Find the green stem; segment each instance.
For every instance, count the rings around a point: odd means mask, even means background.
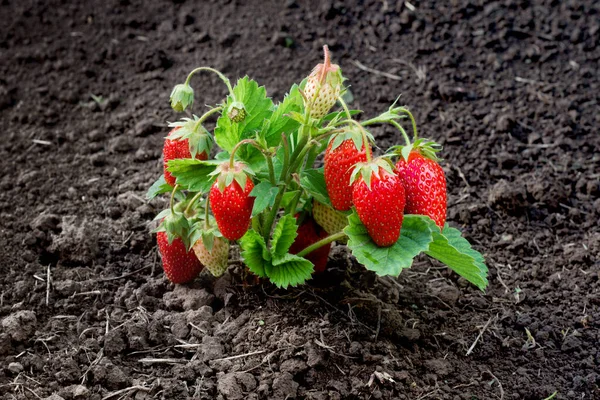
[[[372,150],[366,134],[366,131],[362,125],[358,122],[352,119],[346,121],[355,124],[360,130],[363,140],[363,144],[365,148],[366,158],[367,158],[367,162],[371,162],[372,160]]]
[[[276,181],[272,157],[264,153],[267,164],[269,172],[269,178],[272,184],[275,185],[276,185]]]
[[[229,161],[229,168],[232,169],[234,168],[235,157],[234,159],[235,154],[240,147],[245,144],[251,144],[255,147],[260,151],[262,152],[263,150],[261,146],[253,139],[244,139],[236,144],[232,150]]]
[[[202,192],[198,192],[190,201],[186,208],[183,214],[187,216],[188,214],[191,210],[193,205],[203,194]]]
[[[397,122],[393,120],[389,121],[389,123],[396,127],[401,133],[405,141],[407,146],[411,146],[411,142],[406,132],[402,126]]]
[[[280,177],[280,180],[284,180],[283,179],[285,175],[284,174],[289,166],[290,158],[290,154],[289,143],[286,135],[283,132],[282,137],[282,143],[284,151],[284,159]]]
[[[297,206],[302,193],[302,192],[300,189],[298,192],[291,201],[289,209],[293,216],[294,215],[295,215]]]
[[[350,112],[346,103],[343,99],[342,96],[338,96],[338,100],[342,106],[345,112],[348,119],[352,119],[351,113]]]
[[[307,247],[298,253],[297,254],[298,256],[303,257],[318,249],[323,246],[328,244],[339,239],[341,239],[347,236],[344,232],[338,232],[338,233],[328,236],[318,241]]]
[[[410,118],[413,130],[413,141],[416,141],[418,137],[417,127],[415,119],[412,114],[409,110],[403,107],[402,106],[401,111],[404,113],[410,117],[408,118]]]
[[[199,118],[194,127],[194,133],[206,119],[213,114],[219,112],[223,110],[222,106],[218,107],[215,107],[208,111]]]
[[[173,189],[171,194],[170,201],[169,205],[170,205],[171,214],[175,214],[174,207],[174,199],[176,191],[178,190],[180,185],[176,184]]]
[[[279,210],[280,204],[284,194],[285,194],[285,185],[280,186],[280,187],[272,208],[271,209],[263,226],[263,237],[267,245],[269,242],[271,230],[276,216]]]
[[[210,226],[209,219],[209,196],[207,196],[205,208],[205,229],[208,230],[209,230]]]
[[[191,71],[188,76],[185,82],[186,85],[189,85],[189,83],[193,75],[198,72],[203,71],[207,71],[212,72],[217,74],[220,78],[226,85],[229,91],[231,96],[235,99],[234,92],[233,94],[233,89],[228,78],[224,76],[221,72],[215,69],[208,67],[200,67]]]

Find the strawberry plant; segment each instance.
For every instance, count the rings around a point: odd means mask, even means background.
[[[156,216],[161,222],[156,230],[167,276],[175,283],[188,280],[204,267],[217,277],[225,272],[230,243],[238,240],[243,261],[250,272],[283,288],[305,283],[315,273],[324,270],[332,241],[345,244],[363,267],[380,275],[398,276],[421,252],[438,260],[483,291],[487,285],[487,268],[482,257],[456,229],[446,224],[446,180],[437,155],[442,148],[434,142],[419,137],[415,121],[408,108],[394,104],[374,118],[360,118],[360,110],[350,110],[344,101],[345,87],[340,67],[332,63],[326,45],[324,59],[300,85],[293,85],[283,101],[275,105],[264,88],[246,76],[233,84],[219,71],[206,67],[194,69],[184,83],[175,86],[171,94],[171,107],[178,112],[189,111],[194,103],[194,91],[190,85],[192,77],[199,72],[217,73],[229,92],[223,103],[210,107],[199,117],[193,114],[169,125],[173,130],[164,141],[165,172],[148,192],[148,198],[170,192],[170,207]],[[388,124],[402,135],[404,142],[376,158],[373,153],[374,138],[367,129],[375,124]],[[205,128],[205,121],[216,116],[216,124],[212,132]],[[408,120],[412,128],[412,139],[401,124]],[[178,249],[176,258],[165,251],[167,245]],[[190,254],[195,254],[201,267],[189,262]],[[323,153],[324,165],[320,168],[315,160]],[[341,109],[331,111],[338,103]]]

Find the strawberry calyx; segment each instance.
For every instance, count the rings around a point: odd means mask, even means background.
[[[344,142],[351,139],[355,146],[356,150],[360,152],[364,147],[370,146],[371,143],[374,143],[374,139],[373,135],[369,132],[365,130],[365,134],[363,136],[363,130],[357,126],[353,124],[349,124],[340,132],[331,137],[331,151],[333,151],[337,148]],[[365,144],[365,136],[366,136],[368,142]]]
[[[212,252],[213,247],[215,238],[223,238],[223,240],[227,240],[222,235],[214,223],[207,223],[202,219],[198,219],[193,222],[190,231],[190,241],[192,247],[199,240],[201,240],[204,246],[209,253]]]
[[[360,177],[364,181],[368,188],[371,189],[371,183],[373,178],[381,180],[385,174],[394,175],[394,166],[391,160],[386,157],[379,157],[370,161],[358,163],[353,170],[350,179],[350,185],[354,184]]]
[[[167,140],[188,140],[190,153],[192,158],[195,158],[197,154],[205,153],[209,155],[214,144],[214,139],[207,129],[201,124],[201,119],[194,115],[194,118],[182,118],[182,120],[168,124],[169,127],[175,128],[179,128],[171,133],[167,138]]]
[[[191,246],[190,239],[190,220],[185,215],[182,209],[186,203],[177,203],[179,204],[172,209],[171,208],[164,210],[156,216],[155,220],[159,220],[161,221],[157,228],[152,231],[153,233],[166,232],[169,244],[170,244],[177,238],[181,239],[188,250]]]
[[[221,193],[235,181],[241,188],[245,188],[248,175],[255,175],[251,168],[242,162],[234,162],[233,165],[228,161],[220,164],[210,175],[213,176],[217,176],[217,187]]]
[[[420,154],[424,157],[432,160],[438,162],[443,160],[436,155],[442,150],[442,146],[434,141],[424,138],[418,138],[414,142],[407,145],[402,145],[394,146],[389,149],[388,154],[398,155],[408,162],[409,156],[411,152],[416,152]]]
[[[316,65],[311,73],[316,73],[318,78],[318,82],[322,85],[326,83],[333,86],[341,84],[343,79],[341,74],[341,70],[338,64],[331,64],[330,52],[327,45],[323,45],[324,57],[324,61],[322,64],[320,63]]]

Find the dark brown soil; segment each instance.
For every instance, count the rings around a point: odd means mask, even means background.
[[[600,3],[592,1],[345,1],[215,1],[119,0],[77,2],[1,0],[0,5],[0,171],[0,398],[76,399],[131,398],[280,399],[543,399],[558,391],[555,399],[600,399],[600,188],[599,96]],[[206,275],[190,286],[173,286],[164,278],[148,223],[165,204],[163,199],[146,204],[143,194],[161,172],[161,143],[167,131],[164,121],[177,119],[167,103],[170,88],[195,66],[210,65],[235,78],[247,74],[261,83],[278,100],[320,60],[322,44],[328,43],[352,86],[356,106],[372,115],[385,109],[398,95],[416,114],[422,134],[443,143],[449,190],[449,223],[460,228],[486,257],[490,270],[490,286],[485,295],[435,263],[422,259],[396,279],[380,279],[365,271],[340,247],[333,248],[328,272],[312,284],[285,292],[242,283],[242,267],[234,261],[228,275],[215,281]],[[203,77],[194,79],[199,104],[219,102],[226,92],[216,79]],[[388,128],[373,131],[383,148],[398,141]]]

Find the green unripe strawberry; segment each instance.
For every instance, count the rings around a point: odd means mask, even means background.
[[[238,101],[234,101],[228,108],[227,113],[227,115],[230,120],[235,123],[239,123],[243,121],[246,117],[247,113],[245,109],[244,104]]]

